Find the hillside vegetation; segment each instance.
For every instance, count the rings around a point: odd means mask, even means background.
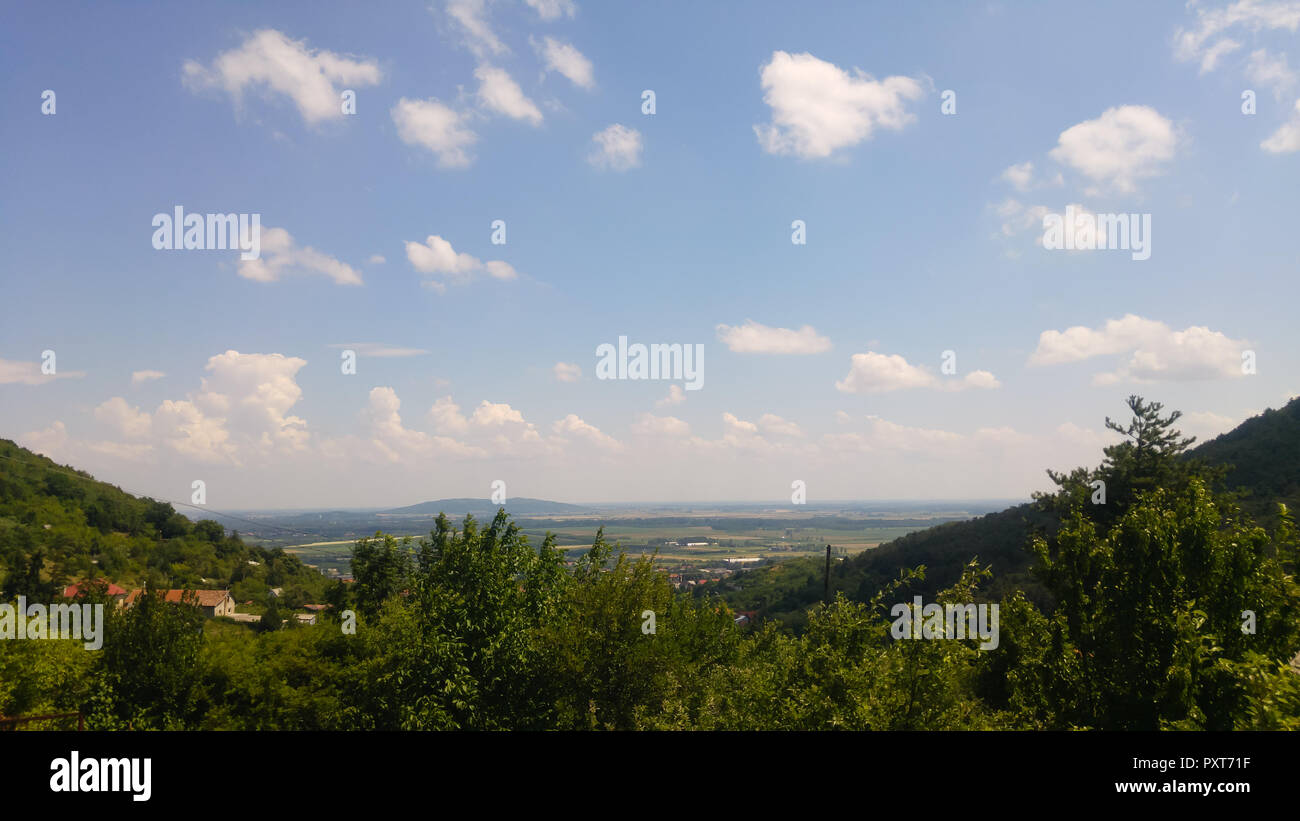
[[[1287,664],[1300,648],[1300,544],[1290,512],[1279,507],[1269,528],[1260,527],[1221,487],[1223,471],[1191,459],[1170,415],[1134,396],[1124,441],[1106,450],[1101,466],[1053,476],[1060,489],[1037,499],[1032,513],[1009,511],[981,519],[990,552],[1015,533],[1018,515],[1048,517],[1043,531],[1027,540],[1034,569],[1010,574],[966,561],[949,584],[930,569],[908,564],[905,539],[891,547],[899,561],[873,593],[874,577],[846,561],[834,601],[805,608],[794,631],[778,619],[743,627],[720,598],[678,595],[649,556],[633,561],[596,532],[592,549],[570,569],[550,536],[535,547],[502,510],[486,526],[468,515],[459,527],[440,515],[427,538],[416,541],[381,534],[356,542],[352,584],[330,583],[324,594],[332,607],[317,626],[280,628],[277,617],[265,629],[200,616],[197,608],[146,595],[130,609],[108,606],[101,651],[74,640],[0,640],[0,715],[77,711],[92,729],[1081,729],[1300,729],[1300,677]],[[63,574],[90,571],[117,581],[237,576],[250,567],[297,573],[292,562],[178,517],[165,505],[132,497],[8,445],[1,462],[5,594],[47,596]],[[891,605],[927,588],[926,603],[975,610],[977,601],[998,607],[997,626],[988,636],[946,632],[943,621],[908,624]],[[781,568],[790,589],[804,592],[810,583],[795,563]],[[1106,504],[1092,503],[1092,480],[1107,483]],[[1015,588],[1021,576],[1034,582],[1033,597]],[[935,529],[950,539],[961,524]]]
[[[907,535],[833,565],[830,590],[856,601],[867,601],[898,575],[899,568],[925,565],[926,575],[907,584],[902,593],[930,595],[956,582],[968,563],[976,559],[995,573],[987,594],[992,598],[1017,589],[1042,606],[1051,606],[1051,594],[1028,572],[1034,558],[1030,545],[1034,535],[1053,537],[1061,524],[1058,512],[1052,509],[1050,497],[965,521],[945,524]],[[1263,524],[1277,525],[1277,503],[1284,503],[1293,510],[1300,504],[1300,401],[1298,397],[1280,409],[1271,409],[1242,423],[1239,428],[1177,455],[1179,462],[1205,465],[1204,477],[1215,490],[1235,493],[1242,508]],[[806,609],[823,598],[824,560],[800,559],[775,566],[746,571],[720,583],[719,590],[733,607],[797,627],[806,622]],[[1125,485],[1107,484],[1111,510],[1124,503]],[[1110,478],[1104,467],[1074,477],[1075,483]]]

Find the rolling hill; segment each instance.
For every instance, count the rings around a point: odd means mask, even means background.
[[[1033,532],[1052,535],[1058,525],[1053,516],[1029,503],[961,522],[950,523],[912,533],[837,563],[831,572],[831,595],[842,591],[849,599],[866,600],[907,566],[927,565],[926,579],[905,588],[905,594],[930,596],[956,581],[966,563],[976,557],[993,570],[994,578],[986,593],[994,600],[1010,589],[1020,589],[1040,605],[1047,603],[1048,595],[1029,573],[1031,555],[1026,547]],[[1277,502],[1300,508],[1300,397],[1279,409],[1270,409],[1233,429],[1186,452],[1185,458],[1229,469],[1220,489],[1241,493],[1241,507],[1264,524],[1274,518]],[[822,599],[824,566],[822,559],[800,559],[739,573],[716,587],[732,607],[798,627],[806,620],[805,609]]]
[[[449,516],[460,516],[466,514],[491,516],[495,514],[498,508],[504,506],[509,514],[516,516],[527,516],[560,513],[578,513],[587,512],[586,508],[570,504],[524,497],[511,497],[502,505],[493,504],[490,500],[481,498],[454,498],[430,501],[384,511],[382,515],[421,515],[436,516],[440,513],[445,513]]]

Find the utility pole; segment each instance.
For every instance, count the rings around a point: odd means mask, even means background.
[[[831,564],[831,545],[827,543],[826,548],[825,573],[824,580],[824,604],[829,605],[829,580]]]

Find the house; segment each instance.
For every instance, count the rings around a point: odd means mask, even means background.
[[[72,584],[65,587],[62,594],[65,599],[76,599],[82,597],[90,588],[96,588],[119,606],[123,605],[129,592],[124,588],[103,579],[95,579],[97,580]]]
[[[170,589],[162,592],[165,601],[172,604],[187,603],[195,603],[206,617],[229,616],[235,614],[235,603],[227,590],[198,590],[188,591],[177,589]],[[132,591],[126,598],[126,606],[132,606],[143,594],[143,590],[138,589]]]
[[[317,620],[316,614],[309,613],[307,614],[296,614],[295,617],[299,624],[304,625],[315,625]]]
[[[270,588],[270,593],[277,598],[282,597],[283,592],[283,588],[279,587]]]
[[[321,612],[329,608],[332,605],[324,604],[304,604],[304,608],[313,612]]]

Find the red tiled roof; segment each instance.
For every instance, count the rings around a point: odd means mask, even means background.
[[[184,598],[187,591],[180,589],[170,589],[163,592],[164,600],[170,603],[179,603],[193,601],[202,607],[214,607],[222,603],[229,595],[227,590],[200,590],[188,591],[193,594],[191,599]],[[135,603],[144,592],[138,589],[131,591],[127,599],[128,603]]]
[[[110,596],[127,595],[127,590],[115,584],[101,579],[99,579],[91,582],[75,583],[64,588],[63,593],[63,597],[69,599],[78,597],[86,589],[93,587],[97,587],[104,591]]]

